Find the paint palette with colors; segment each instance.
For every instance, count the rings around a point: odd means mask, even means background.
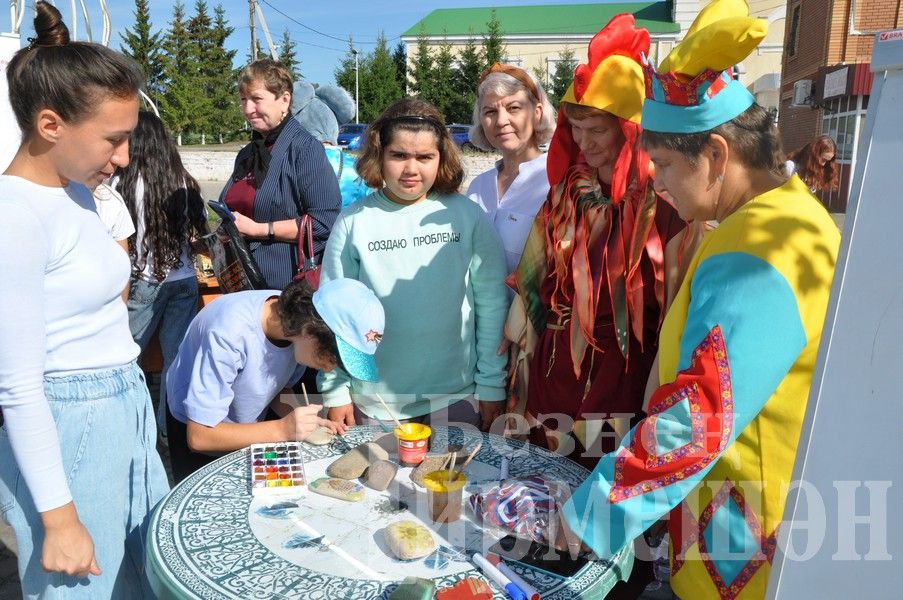
[[[252,495],[297,495],[306,491],[306,479],[304,467],[304,463],[298,442],[282,442],[284,443],[255,444],[250,447],[250,458],[251,488]]]

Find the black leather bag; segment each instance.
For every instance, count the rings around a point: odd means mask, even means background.
[[[231,211],[223,202],[211,201],[207,204],[221,219],[218,225],[203,238],[209,251],[214,274],[223,293],[250,290],[269,289],[246,242],[237,229],[234,216]]]

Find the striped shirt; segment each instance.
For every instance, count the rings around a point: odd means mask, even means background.
[[[333,225],[341,208],[341,196],[335,174],[327,159],[322,145],[301,127],[294,117],[290,116],[271,151],[271,162],[266,176],[258,188],[254,204],[253,219],[260,223],[298,218],[305,213],[310,214],[313,224],[315,254],[320,258]],[[297,269],[297,247],[295,242],[256,240],[249,240],[249,247],[270,289],[282,289],[290,282]],[[248,144],[238,154],[235,164],[240,164],[252,149]],[[235,181],[234,176],[227,183],[220,196],[222,201]]]

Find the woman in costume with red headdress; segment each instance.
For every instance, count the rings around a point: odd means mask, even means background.
[[[558,127],[550,145],[547,170],[552,189],[536,219],[514,278],[518,295],[507,326],[508,338],[534,350],[526,358],[528,381],[520,383],[521,396],[526,388],[526,412],[533,442],[547,446],[592,467],[600,455],[616,447],[615,433],[626,433],[632,417],[641,411],[644,390],[656,351],[658,332],[665,306],[665,246],[687,228],[674,209],[653,192],[647,154],[639,147],[639,123],[644,92],[640,55],[649,51],[649,31],[635,27],[633,14],[616,15],[589,44],[588,63],[577,66],[574,82],[561,100]],[[515,324],[521,302],[527,318]]]
[[[650,395],[649,416],[628,433],[618,450],[604,456],[559,512],[565,524],[555,546],[576,550],[583,543],[603,559],[617,552],[663,516],[669,515],[671,589],[681,599],[743,600],[765,598],[780,529],[789,526],[783,519],[816,362],[841,238],[830,215],[798,176],[786,174],[780,137],[773,119],[731,72],[733,67],[748,56],[768,33],[766,20],[749,17],[745,0],[714,0],[701,11],[681,42],[657,67],[644,64],[647,98],[642,108],[643,144],[656,168],[655,188],[668,193],[682,216],[696,221],[717,220],[720,225],[700,242],[660,330],[658,380],[663,384]]]

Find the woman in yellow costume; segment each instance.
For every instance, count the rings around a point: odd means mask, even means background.
[[[798,177],[784,174],[780,140],[773,121],[742,85],[731,77],[731,67],[748,55],[766,34],[766,23],[749,17],[745,1],[717,0],[703,9],[684,39],[657,68],[645,65],[647,98],[642,109],[643,142],[656,169],[655,189],[668,195],[686,220],[719,220],[719,226],[702,240],[661,329],[659,350],[661,386],[651,395],[648,417],[629,433],[618,450],[602,458],[591,475],[564,506],[563,515],[573,547],[578,539],[602,557],[613,554],[670,511],[672,590],[685,599],[764,597],[798,445],[839,246],[839,232],[828,214]]]

